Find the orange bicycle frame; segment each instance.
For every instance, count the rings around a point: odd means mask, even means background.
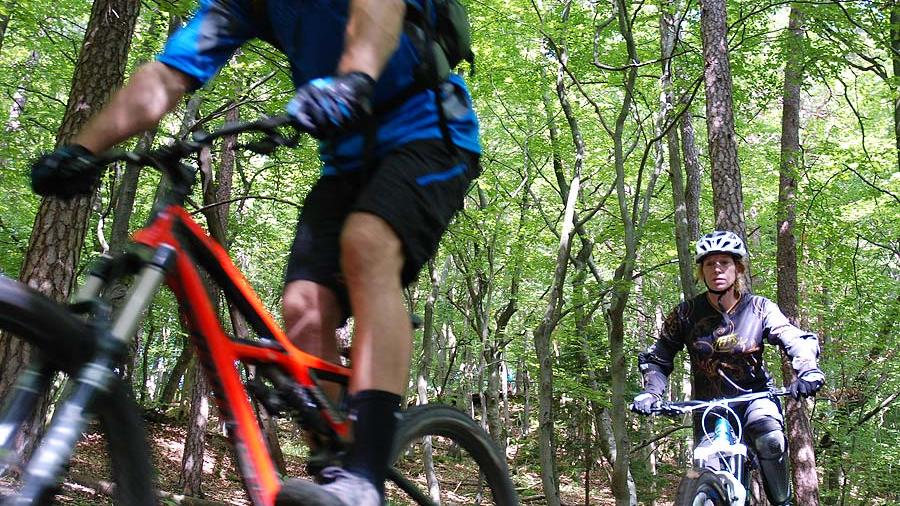
[[[291,343],[221,246],[206,234],[181,205],[170,205],[158,214],[149,225],[133,234],[133,242],[155,250],[167,246],[176,250],[175,265],[167,272],[166,282],[178,300],[196,350],[214,391],[218,409],[234,423],[229,429],[247,491],[254,504],[271,506],[282,486],[237,367],[238,363],[274,365],[301,386],[320,393],[315,374],[321,373],[346,384],[350,370],[301,351]],[[225,332],[198,271],[197,265],[203,268],[223,291],[227,300],[235,305],[257,335],[273,340],[278,346],[267,346],[263,342],[231,338]],[[350,432],[350,422],[325,402],[319,412],[341,440],[346,441]]]

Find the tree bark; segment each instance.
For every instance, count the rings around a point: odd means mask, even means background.
[[[25,63],[25,70],[22,79],[22,83],[13,94],[9,117],[7,123],[6,129],[7,133],[19,130],[21,125],[19,119],[24,110],[27,99],[26,89],[31,83],[34,69],[39,61],[41,55],[33,49],[30,53],[28,58]],[[1,23],[3,18],[0,18]]]
[[[205,373],[207,364],[201,364],[199,359],[193,362],[193,378],[188,429],[185,439],[180,478],[180,489],[187,495],[203,497],[202,485],[203,467],[209,417],[209,396],[211,386]],[[224,215],[219,207],[207,207],[219,201],[216,186],[213,180],[211,154],[208,146],[200,152],[200,167],[203,183],[203,195],[204,211],[211,236],[219,242],[224,238],[225,228],[223,221],[227,221],[227,207]],[[211,279],[204,273],[204,279],[214,307],[218,313],[220,294],[220,289],[214,285]],[[230,196],[231,176],[230,170],[227,175],[229,196]]]
[[[681,140],[681,146],[686,176],[686,185],[684,197],[689,241],[696,241],[700,236],[700,229],[699,206],[701,191],[702,169],[699,162],[699,156],[697,151],[693,126],[693,117],[689,108],[682,114],[679,124],[679,129]],[[685,107],[689,107],[688,96],[683,96]]]
[[[796,325],[799,317],[796,244],[794,230],[798,170],[802,163],[799,139],[801,98],[803,42],[804,34],[803,21],[804,17],[797,4],[792,4],[787,35],[787,46],[783,93],[783,103],[777,232],[777,300],[782,311]],[[789,443],[796,503],[813,505],[819,502],[814,445],[806,403],[788,398],[786,405],[786,427]],[[785,384],[789,384],[796,377],[789,358],[782,355],[782,370]]]
[[[695,236],[691,235],[684,183],[678,128],[670,128],[666,136],[669,171],[672,188],[674,212],[676,249],[679,262],[679,272],[684,300],[691,300],[697,292],[693,276],[693,268],[694,264],[690,249],[690,245]],[[677,41],[674,10],[674,1],[663,2],[660,17],[661,51],[662,71],[660,80],[662,91],[662,125],[665,126],[676,120],[675,115],[675,100],[673,86],[673,62],[672,57]]]
[[[891,87],[894,95],[893,106],[894,133],[895,137],[895,146],[897,161],[897,170],[900,171],[900,87],[897,83],[900,78],[900,2],[897,0],[889,0],[890,18],[890,28],[889,32],[891,51],[892,69],[894,78],[894,82]]]
[[[0,51],[2,51],[3,43],[5,39],[5,34],[12,16],[12,12],[13,12],[17,3],[13,0],[8,0],[3,3],[3,12],[0,16]]]
[[[203,466],[209,417],[209,398],[210,385],[201,365],[195,360],[192,366],[191,408],[189,414],[187,432],[184,443],[179,484],[180,490],[186,495],[203,498],[202,484]]]
[[[182,338],[182,349],[173,366],[167,380],[159,397],[159,404],[164,408],[173,403],[176,395],[193,356],[190,339]]]
[[[106,101],[112,92],[121,84],[131,40],[140,4],[137,0],[95,0],[75,69],[67,106],[57,136],[57,146],[64,145],[78,130]],[[57,301],[65,301],[72,289],[89,219],[91,197],[81,197],[65,201],[54,198],[44,198],[40,204],[19,278],[25,283]],[[24,343],[7,335],[0,335],[0,356],[7,359],[3,363],[12,366],[4,367],[0,376],[0,399],[5,396],[25,364],[29,362],[29,351]],[[43,408],[38,411],[32,424],[40,426],[46,411],[46,401]],[[30,445],[23,441],[18,451],[30,452]],[[40,429],[26,428],[26,432],[34,433]]]
[[[745,237],[741,175],[738,160],[732,98],[732,82],[728,51],[726,0],[703,0],[701,7],[701,30],[705,69],[704,73],[706,97],[707,131],[711,168],[716,229],[733,231],[741,237]]]

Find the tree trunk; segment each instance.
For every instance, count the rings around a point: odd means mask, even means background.
[[[5,38],[5,34],[7,30],[11,17],[12,13],[16,6],[16,2],[13,0],[8,0],[3,3],[3,11],[0,15],[0,50],[2,50],[3,43]]]
[[[191,407],[188,422],[188,429],[184,444],[179,483],[179,489],[186,495],[197,497],[203,497],[202,487],[203,465],[209,416],[209,397],[210,385],[201,365],[195,360],[193,364],[193,378],[191,392]]]
[[[660,167],[656,167],[652,178],[648,178],[647,187],[643,194],[643,205],[638,215],[638,202],[642,191],[639,187],[631,198],[632,190],[625,191],[625,123],[630,117],[637,71],[632,65],[625,73],[623,85],[624,99],[616,117],[613,144],[616,194],[624,233],[625,251],[622,259],[614,274],[611,301],[606,313],[607,318],[610,353],[611,397],[611,419],[615,445],[612,488],[618,506],[636,505],[636,493],[629,462],[630,442],[626,420],[625,391],[627,380],[627,364],[625,359],[624,326],[624,313],[631,288],[641,230],[647,218],[649,201]],[[619,31],[626,43],[629,63],[640,62],[634,40],[629,12],[622,0],[616,0],[615,5]]]
[[[7,122],[6,131],[11,132],[17,131],[21,126],[19,119],[24,109],[27,99],[26,89],[31,84],[33,72],[40,58],[40,54],[33,50],[26,61],[24,74],[22,78],[22,83],[13,94],[9,117]],[[1,22],[3,17],[0,17]]]
[[[106,101],[113,90],[121,84],[129,47],[140,4],[137,0],[95,0],[77,62],[67,105],[57,136],[57,146],[64,145]],[[44,198],[40,204],[19,278],[25,283],[57,301],[66,300],[74,283],[80,255],[87,229],[92,197],[80,197],[66,201],[54,198]],[[6,335],[0,335],[0,355],[10,367],[4,367],[0,376],[0,398],[4,397],[29,359],[30,354],[25,343]],[[32,423],[40,426],[46,411],[46,401]],[[29,444],[15,450],[30,453]],[[26,428],[26,434],[41,430]]]
[[[416,389],[417,393],[417,404],[428,404],[427,386],[429,381],[433,352],[434,320],[434,305],[440,293],[440,287],[448,269],[450,257],[448,256],[440,273],[436,270],[434,259],[429,260],[428,265],[430,277],[432,283],[430,292],[425,304],[423,333],[422,340],[422,355],[417,373]],[[440,502],[440,485],[434,469],[432,437],[427,435],[423,440],[423,465],[430,497],[436,502]]]
[[[705,69],[704,73],[706,96],[707,130],[713,189],[713,203],[715,215],[716,229],[733,231],[741,237],[745,237],[741,175],[738,163],[736,137],[733,114],[732,87],[728,50],[726,0],[703,0],[701,7],[701,30]]]
[[[559,506],[560,502],[556,458],[556,448],[554,430],[553,363],[554,359],[551,353],[550,338],[559,321],[563,302],[562,298],[571,250],[571,242],[574,232],[575,207],[580,194],[581,174],[585,151],[584,144],[577,121],[573,114],[567,97],[564,68],[568,59],[568,54],[563,41],[556,55],[559,62],[556,84],[557,97],[570,126],[576,152],[575,165],[571,181],[566,184],[563,178],[562,162],[559,153],[556,129],[549,98],[545,92],[543,99],[553,147],[553,163],[560,185],[559,192],[566,198],[562,220],[553,279],[547,298],[547,304],[540,322],[533,332],[535,351],[539,365],[539,436],[541,476],[547,506]],[[563,24],[568,21],[564,15]]]
[[[795,325],[799,317],[796,244],[793,231],[795,219],[797,176],[802,162],[799,139],[803,54],[802,47],[804,35],[803,16],[797,5],[792,5],[787,34],[787,46],[784,82],[778,214],[777,225],[777,296],[779,307]],[[805,401],[796,401],[789,397],[786,403],[786,427],[789,443],[796,503],[813,505],[819,502],[814,446],[810,424]],[[782,355],[783,379],[787,385],[796,377],[788,357]]]
[[[891,87],[894,97],[893,112],[895,143],[895,147],[897,159],[897,170],[900,171],[900,87],[897,83],[900,78],[900,2],[897,0],[889,0],[890,16],[890,39],[892,68],[894,81]]]
[[[700,235],[699,203],[701,192],[702,169],[699,162],[699,156],[697,151],[693,126],[693,117],[689,108],[682,114],[679,124],[679,128],[681,139],[681,146],[686,176],[686,185],[684,197],[689,241],[696,241]],[[684,96],[685,106],[689,107],[686,96]]]
[[[184,494],[203,498],[202,486],[203,466],[209,417],[209,397],[211,386],[205,373],[205,365],[196,360],[193,365],[194,369],[194,380],[192,385],[188,428],[185,440],[180,479],[180,488]],[[207,207],[219,201],[216,187],[212,175],[211,154],[209,148],[204,148],[200,154],[200,167],[203,183],[203,192],[204,214],[207,219],[208,227],[213,238],[220,242],[224,237],[225,225],[222,221],[227,221],[227,207],[223,215],[221,207]],[[219,310],[220,289],[212,283],[211,279],[204,273],[203,277],[215,309]],[[231,174],[229,169],[227,176],[227,188],[230,195]]]
[[[679,103],[684,109],[679,121],[678,128],[680,134],[682,155],[686,177],[685,181],[686,185],[684,197],[689,241],[694,241],[700,237],[700,226],[699,205],[701,193],[702,169],[696,144],[696,138],[693,125],[693,116],[691,112],[691,106],[692,96],[685,90],[679,90]],[[681,30],[677,30],[677,34],[682,34],[688,29],[687,20],[681,18]],[[679,67],[672,66],[671,72],[677,71],[683,77],[684,71]],[[675,41],[676,45],[681,40],[679,36]]]
[[[670,128],[666,136],[666,145],[668,152],[668,163],[673,197],[676,251],[678,256],[680,278],[684,300],[690,300],[697,294],[693,276],[693,268],[694,264],[690,249],[691,242],[695,237],[691,235],[688,219],[688,211],[685,192],[678,129]],[[662,98],[662,125],[666,126],[675,120],[675,100],[673,86],[672,56],[677,42],[674,9],[674,1],[663,2],[660,18],[661,48],[662,62],[661,87],[663,91]]]
[[[176,393],[181,385],[182,379],[190,364],[193,355],[191,341],[187,338],[183,338],[182,345],[182,349],[173,366],[159,398],[159,403],[164,409],[174,401]]]

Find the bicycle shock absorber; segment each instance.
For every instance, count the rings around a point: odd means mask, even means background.
[[[99,396],[109,393],[114,382],[119,380],[111,366],[114,361],[111,350],[104,350],[96,359],[83,366],[75,378],[69,396],[57,409],[47,432],[25,470],[24,484],[13,504],[46,504],[56,485],[56,478],[62,475],[64,465],[70,460],[76,444],[91,417],[93,405]]]
[[[52,379],[53,368],[40,361],[35,361],[19,376],[4,404],[3,417],[0,421],[0,474],[4,473],[15,460],[15,454],[14,447],[19,429],[31,414]]]

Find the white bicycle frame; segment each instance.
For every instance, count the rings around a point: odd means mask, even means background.
[[[742,506],[746,503],[748,492],[744,482],[745,465],[748,457],[748,447],[740,442],[740,422],[738,422],[739,431],[736,436],[731,424],[724,416],[713,414],[717,417],[715,421],[715,431],[711,434],[707,433],[701,443],[693,451],[694,464],[697,468],[710,470],[721,477],[726,489],[726,499],[731,505]],[[704,413],[705,420],[709,411]]]
[[[658,412],[671,414],[680,413],[690,413],[697,410],[703,409],[701,425],[705,433],[701,441],[693,450],[693,461],[695,468],[708,470],[721,477],[727,496],[726,501],[733,506],[744,506],[747,502],[748,496],[749,478],[746,474],[746,464],[749,458],[749,448],[741,442],[743,438],[743,427],[741,419],[730,405],[739,402],[747,402],[768,397],[782,396],[787,394],[786,390],[780,389],[772,391],[750,393],[731,398],[718,399],[707,401],[689,401],[682,403],[670,403],[660,406]],[[711,425],[713,430],[707,430]]]

